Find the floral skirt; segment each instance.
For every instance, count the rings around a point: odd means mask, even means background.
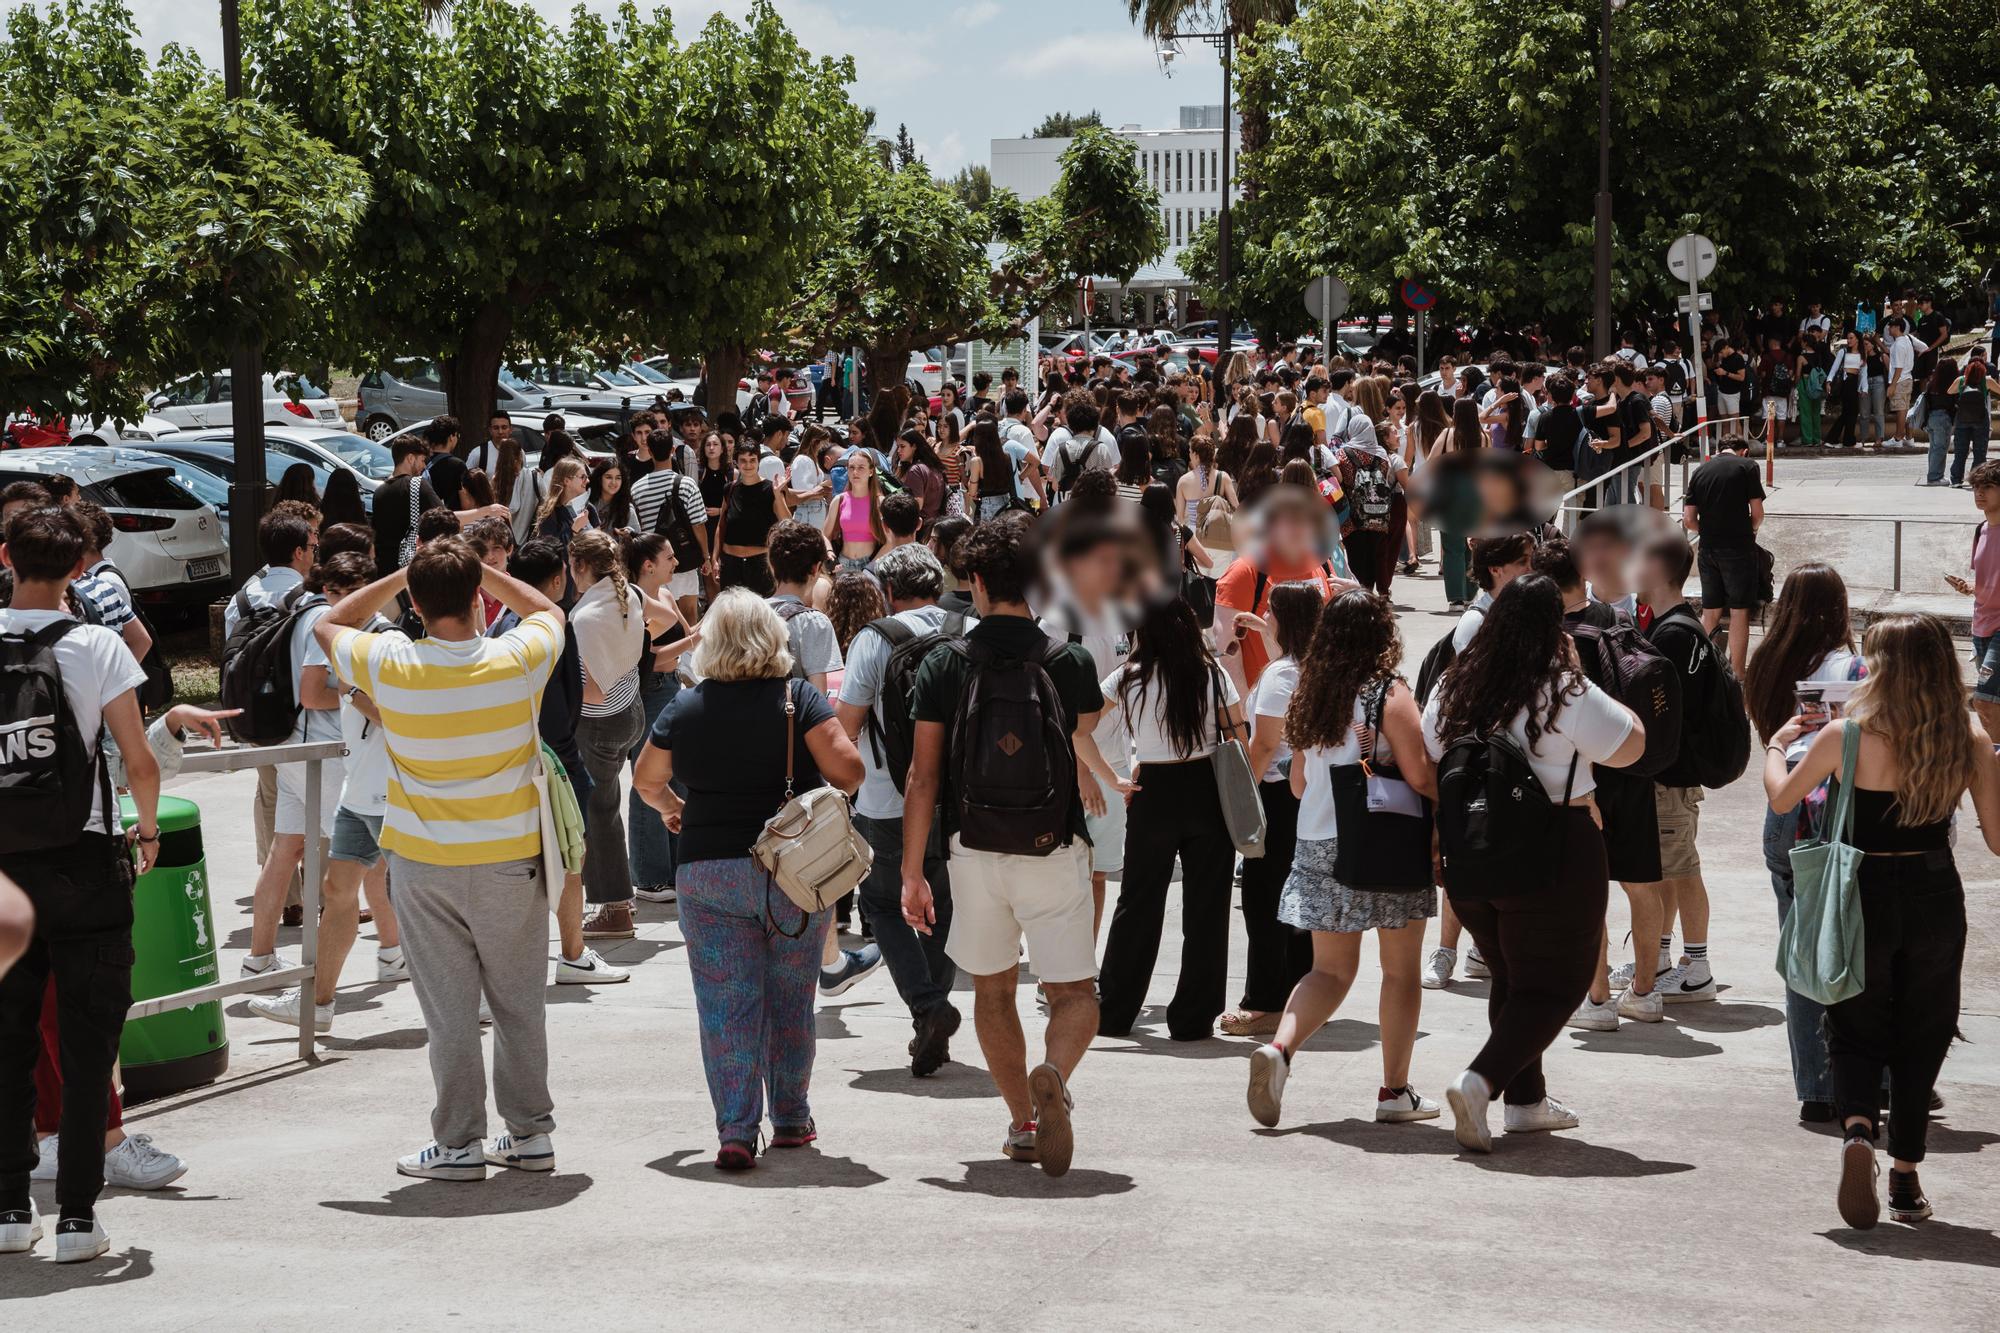
[[[1436,914],[1436,890],[1359,891],[1342,884],[1334,875],[1337,840],[1298,840],[1291,869],[1281,892],[1277,914],[1279,921],[1299,929],[1335,933],[1356,933],[1377,929],[1398,929],[1414,921],[1427,920]]]

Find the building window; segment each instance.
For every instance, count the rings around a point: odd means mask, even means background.
[[[1204,191],[1207,187],[1207,157],[1205,151],[1196,153],[1197,173],[1197,188]]]

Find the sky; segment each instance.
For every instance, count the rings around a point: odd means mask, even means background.
[[[1210,48],[1188,42],[1165,77],[1151,45],[1129,21],[1125,0],[774,0],[776,9],[816,55],[852,55],[856,64],[855,102],[876,109],[878,132],[891,136],[904,123],[933,172],[948,177],[963,166],[988,164],[990,139],[1027,135],[1049,112],[1098,110],[1107,124],[1157,129],[1178,127],[1178,107],[1220,102],[1220,68]],[[220,67],[216,0],[127,0],[148,46],[179,42]],[[749,6],[741,0],[677,0],[654,6],[641,0],[640,8],[667,7],[683,40],[690,40],[718,9],[740,19]],[[554,23],[562,24],[575,7],[573,0],[528,0]],[[606,13],[616,10],[615,0],[585,0],[584,8]]]

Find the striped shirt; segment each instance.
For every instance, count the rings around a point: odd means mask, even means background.
[[[645,534],[657,531],[660,512],[669,496],[678,494],[691,531],[697,531],[708,522],[707,510],[698,486],[680,473],[671,469],[657,469],[632,484],[630,494],[636,530]]]
[[[532,858],[540,853],[539,813],[532,778],[539,751],[536,715],[539,697],[564,643],[560,620],[539,612],[501,636],[461,642],[344,630],[334,643],[334,667],[340,679],[369,693],[381,713],[390,765],[382,847],[417,863],[453,866],[488,865]]]

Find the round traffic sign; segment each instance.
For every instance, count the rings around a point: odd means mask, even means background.
[[[1692,233],[1681,236],[1672,243],[1667,254],[1667,264],[1671,273],[1682,281],[1699,281],[1708,277],[1717,265],[1716,247],[1710,239],[1700,234]]]
[[[1314,319],[1324,321],[1337,319],[1348,309],[1350,294],[1347,285],[1339,279],[1326,275],[1313,280],[1304,290],[1304,304]]]
[[[1401,285],[1400,292],[1401,298],[1407,307],[1416,311],[1425,311],[1435,305],[1435,296],[1429,289],[1415,279],[1406,279]]]

